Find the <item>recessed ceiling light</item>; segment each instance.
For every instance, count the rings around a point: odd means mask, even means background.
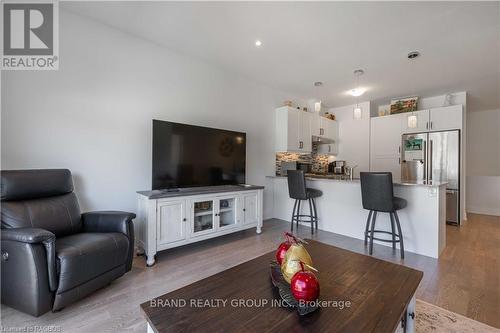
[[[351,88],[350,92],[349,92],[351,96],[358,97],[362,95],[366,92],[366,88],[360,87],[352,89]]]
[[[314,82],[314,86],[317,87],[319,87],[323,85],[323,82],[319,81],[315,81],[317,82]]]
[[[258,40],[255,41],[255,46],[258,47],[262,46],[262,41]]]
[[[409,58],[407,59],[414,59],[420,56],[420,53],[417,51],[413,51],[409,53],[408,53],[407,57]]]

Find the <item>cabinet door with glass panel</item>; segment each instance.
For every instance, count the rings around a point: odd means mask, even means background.
[[[239,216],[238,215],[237,207],[238,203],[237,196],[226,196],[217,198],[218,209],[216,213],[216,218],[218,222],[217,225],[219,229],[228,229],[237,226]]]
[[[191,223],[191,236],[194,237],[203,235],[211,233],[216,231],[216,224],[217,204],[218,204],[217,200],[210,199],[206,198],[197,198],[190,201]]]

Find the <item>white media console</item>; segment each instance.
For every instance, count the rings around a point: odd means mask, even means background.
[[[138,191],[138,212],[137,217],[134,221],[136,244],[140,252],[145,254],[147,258],[146,264],[151,267],[155,262],[155,254],[160,251],[250,228],[256,227],[256,232],[261,234],[263,205],[263,191],[264,187],[248,185],[228,185],[179,189],[175,191],[162,190],[144,191]]]

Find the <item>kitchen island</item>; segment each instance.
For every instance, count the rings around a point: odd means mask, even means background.
[[[438,258],[445,246],[446,242],[446,182],[434,182],[430,183],[420,182],[394,182],[394,195],[406,199],[408,203],[407,207],[397,212],[400,218],[405,250],[422,255]],[[360,183],[359,179],[349,180],[342,180],[321,176],[306,176],[307,186],[323,191],[323,195],[315,200],[318,212],[318,228],[327,231],[359,239],[364,239],[364,233],[368,212],[362,206]],[[267,187],[272,193],[273,217],[289,221],[292,213],[294,200],[289,198],[287,182],[287,178],[282,176],[267,176]],[[377,217],[376,229],[390,231],[390,224],[389,213],[379,213]],[[308,206],[303,204],[303,212],[307,212]],[[393,245],[376,241],[376,243],[388,246]],[[308,223],[301,228],[310,227]]]

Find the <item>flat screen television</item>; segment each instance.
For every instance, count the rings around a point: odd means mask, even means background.
[[[153,120],[152,157],[152,190],[204,186],[245,184],[246,146],[246,133],[183,124],[157,120]]]

